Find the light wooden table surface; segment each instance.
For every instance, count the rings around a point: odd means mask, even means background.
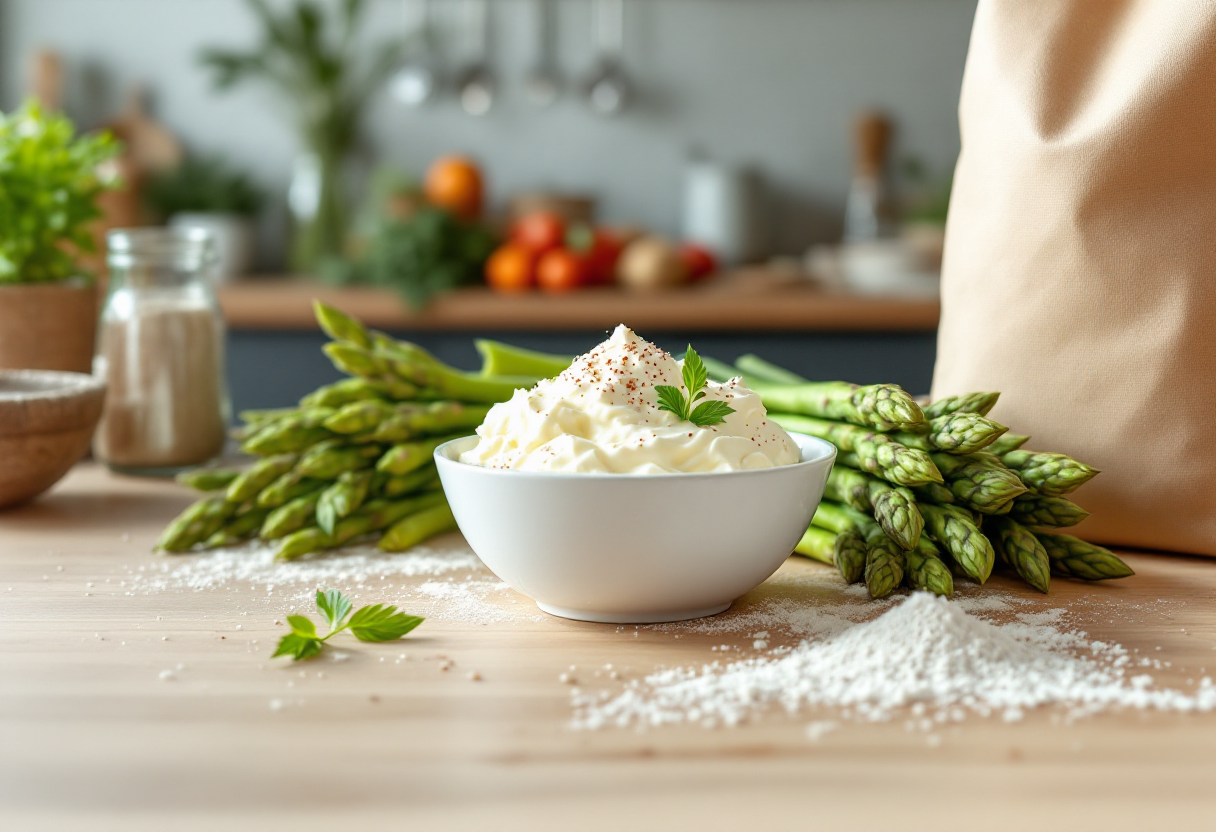
[[[32,505],[0,515],[0,829],[358,829],[373,822],[403,829],[495,829],[641,830],[750,828],[951,830],[1052,829],[1216,829],[1216,715],[1114,713],[1063,726],[1048,712],[1033,712],[1019,724],[972,718],[944,729],[936,747],[900,721],[875,725],[847,724],[813,742],[803,726],[833,714],[770,715],[735,729],[570,730],[570,687],[557,679],[572,664],[584,690],[616,686],[593,672],[609,662],[634,679],[661,665],[698,665],[721,656],[710,647],[727,643],[745,655],[751,640],[742,634],[711,636],[578,623],[537,615],[495,625],[431,619],[400,645],[363,645],[343,639],[347,661],[320,660],[303,666],[267,659],[290,604],[262,587],[142,592],[133,577],[161,562],[148,552],[161,527],[190,497],[174,485],[117,478],[83,465],[52,493]],[[1107,587],[1058,582],[1051,596],[1030,598],[1042,609],[1065,605],[1090,634],[1172,663],[1153,675],[1162,683],[1181,686],[1204,666],[1216,671],[1216,563],[1177,557],[1131,555],[1137,578]],[[744,608],[776,593],[839,592],[830,581],[784,581],[822,567],[793,558],[774,579],[739,603]],[[499,604],[527,610],[525,598],[500,592]],[[996,591],[1021,591],[997,577]]]

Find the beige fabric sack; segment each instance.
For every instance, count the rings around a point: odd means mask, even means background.
[[[1097,542],[1216,555],[1216,3],[1163,0],[981,0],[975,21],[960,103],[962,147],[949,214],[942,286],[943,310],[933,397],[973,390],[1001,390],[1002,397],[991,417],[1032,438],[1027,448],[1067,452],[1104,472],[1071,496],[1093,514],[1075,533]]]

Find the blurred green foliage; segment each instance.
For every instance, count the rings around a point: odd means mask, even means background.
[[[0,283],[43,283],[88,276],[77,262],[81,254],[95,252],[95,243],[89,224],[100,216],[97,197],[117,182],[104,180],[98,169],[120,151],[117,142],[107,133],[78,135],[72,122],[64,116],[46,112],[32,100],[10,114],[0,114]]]
[[[233,170],[218,157],[187,157],[177,168],[155,177],[146,183],[144,191],[145,203],[157,215],[164,219],[181,212],[229,213],[250,216],[258,212],[264,196],[245,174]]]

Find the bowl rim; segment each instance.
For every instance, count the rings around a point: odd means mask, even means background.
[[[532,471],[523,471],[515,469],[492,468],[461,462],[448,456],[446,450],[455,444],[476,436],[472,434],[452,439],[436,447],[432,455],[438,468],[444,465],[462,466],[488,475],[521,478],[560,480],[628,481],[632,480],[657,481],[721,478],[732,476],[762,476],[827,463],[829,467],[834,465],[838,450],[835,445],[820,438],[793,431],[786,431],[797,443],[804,458],[808,447],[816,448],[823,453],[810,459],[802,458],[799,462],[774,467],[731,471],[683,472],[654,474],[630,473]]]
[[[0,369],[0,405],[28,404],[34,402],[69,399],[98,394],[106,389],[106,381],[91,374],[68,371],[32,369]],[[26,380],[42,385],[36,389],[5,392],[3,382],[8,379],[17,380]]]

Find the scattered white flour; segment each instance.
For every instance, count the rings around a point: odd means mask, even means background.
[[[530,599],[513,598],[508,585],[496,579],[480,580],[470,579],[461,582],[445,581],[428,581],[417,588],[420,594],[440,601],[432,615],[438,619],[483,624],[517,621],[523,619],[539,621],[547,617],[539,613]]]
[[[336,553],[324,553],[285,563],[274,561],[275,547],[257,543],[189,555],[169,556],[131,570],[130,592],[147,594],[172,591],[200,591],[230,587],[245,587],[270,593],[280,587],[303,587],[307,589],[323,586],[356,587],[374,580],[442,575],[454,572],[483,570],[481,562],[460,538],[458,542],[440,546],[420,546],[404,553],[384,553],[369,545],[348,546]]]
[[[701,670],[684,668],[664,669],[629,684],[616,698],[584,694],[574,696],[576,728],[693,722],[708,726],[735,725],[759,715],[768,706],[778,704],[791,714],[812,706],[837,706],[853,719],[884,721],[910,705],[914,716],[924,717],[928,706],[936,712],[913,726],[928,730],[938,723],[963,719],[967,711],[986,716],[999,711],[1008,722],[1020,719],[1024,709],[1051,704],[1065,705],[1073,717],[1115,706],[1183,711],[1216,709],[1216,687],[1205,676],[1193,694],[1153,688],[1149,675],[1127,676],[1132,661],[1124,647],[1088,640],[1085,633],[1056,627],[1063,610],[1023,615],[1011,624],[992,624],[968,614],[963,604],[916,592],[874,620],[839,629],[830,620],[816,632],[827,640],[807,640],[789,650],[774,650],[774,656],[705,665]],[[972,601],[974,607],[994,607],[993,601]]]

